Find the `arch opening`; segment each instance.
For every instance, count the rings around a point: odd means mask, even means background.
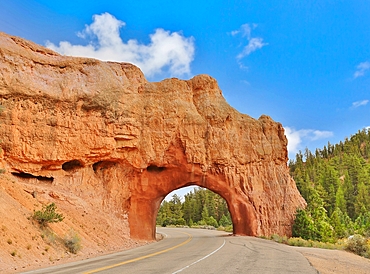
[[[189,191],[182,196],[180,195],[186,191],[184,187],[168,194],[161,204],[156,217],[156,225],[165,227],[168,226],[184,226],[202,228],[224,230],[228,232],[233,232],[233,225],[229,207],[225,199],[218,194],[206,188],[192,186]],[[182,188],[184,191],[180,192]]]
[[[130,232],[131,238],[150,240],[154,240],[156,236],[156,232],[157,216],[162,202],[168,194],[175,190],[190,186],[196,186],[208,189],[223,198],[227,206],[232,222],[232,230],[233,234],[253,236],[257,235],[258,224],[255,210],[248,198],[236,188],[230,186],[225,174],[211,173],[204,173],[201,166],[192,164],[179,167],[168,167],[158,170],[157,168],[141,169],[139,183],[140,187],[132,188],[132,194],[130,198],[129,218]],[[185,223],[190,222],[189,218]]]

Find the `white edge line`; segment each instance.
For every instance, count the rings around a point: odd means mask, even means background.
[[[169,238],[169,237],[166,233],[158,231],[155,232],[163,235],[164,235],[165,238]]]
[[[198,260],[186,266],[181,269],[177,270],[178,271],[171,273],[174,274],[178,273],[201,261],[207,258],[215,253],[221,249],[225,244],[225,239],[223,243],[219,248],[218,248],[209,254]]]

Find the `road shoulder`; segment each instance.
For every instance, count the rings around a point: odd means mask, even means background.
[[[319,273],[322,274],[354,273],[359,274],[370,274],[370,260],[348,252],[341,250],[331,250],[315,248],[299,247],[292,247],[302,254]]]

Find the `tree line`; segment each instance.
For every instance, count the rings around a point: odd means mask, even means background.
[[[182,202],[180,197],[174,193],[171,200],[169,201],[164,200],[161,205],[156,220],[157,225],[163,226],[174,225],[201,226],[206,225],[216,227],[222,226],[223,227],[228,227],[232,225],[231,217],[225,200],[217,194],[207,189],[198,187],[184,196],[184,200]]]
[[[298,209],[293,227],[293,236],[314,240],[329,242],[355,234],[359,234],[370,237],[370,161],[370,129],[363,129],[352,136],[334,145],[329,143],[322,149],[318,149],[313,153],[307,148],[302,155],[301,151],[289,163],[290,172],[301,194],[307,202],[307,209]]]

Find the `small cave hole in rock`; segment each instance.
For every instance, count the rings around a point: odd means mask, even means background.
[[[233,232],[233,224],[226,200],[214,192],[205,188],[193,186],[188,186],[175,190],[168,194],[162,202],[158,211],[156,219],[156,225],[164,227],[171,225],[178,226],[186,226],[198,228],[216,229],[223,230],[227,232]]]
[[[108,161],[100,161],[95,163],[94,163],[92,167],[93,167],[94,172],[96,173],[101,170],[104,170],[108,168],[112,167],[116,165],[116,162]]]
[[[36,176],[28,173],[20,172],[12,172],[11,174],[19,178],[26,179],[34,178],[40,181],[53,182],[54,178],[52,177],[40,176]]]
[[[167,168],[163,167],[159,167],[155,165],[151,165],[147,167],[147,171],[150,172],[161,172],[165,170]]]
[[[72,160],[72,161],[65,162],[62,166],[62,168],[63,170],[68,172],[71,171],[75,170],[84,166],[82,164],[80,161],[76,160]]]

